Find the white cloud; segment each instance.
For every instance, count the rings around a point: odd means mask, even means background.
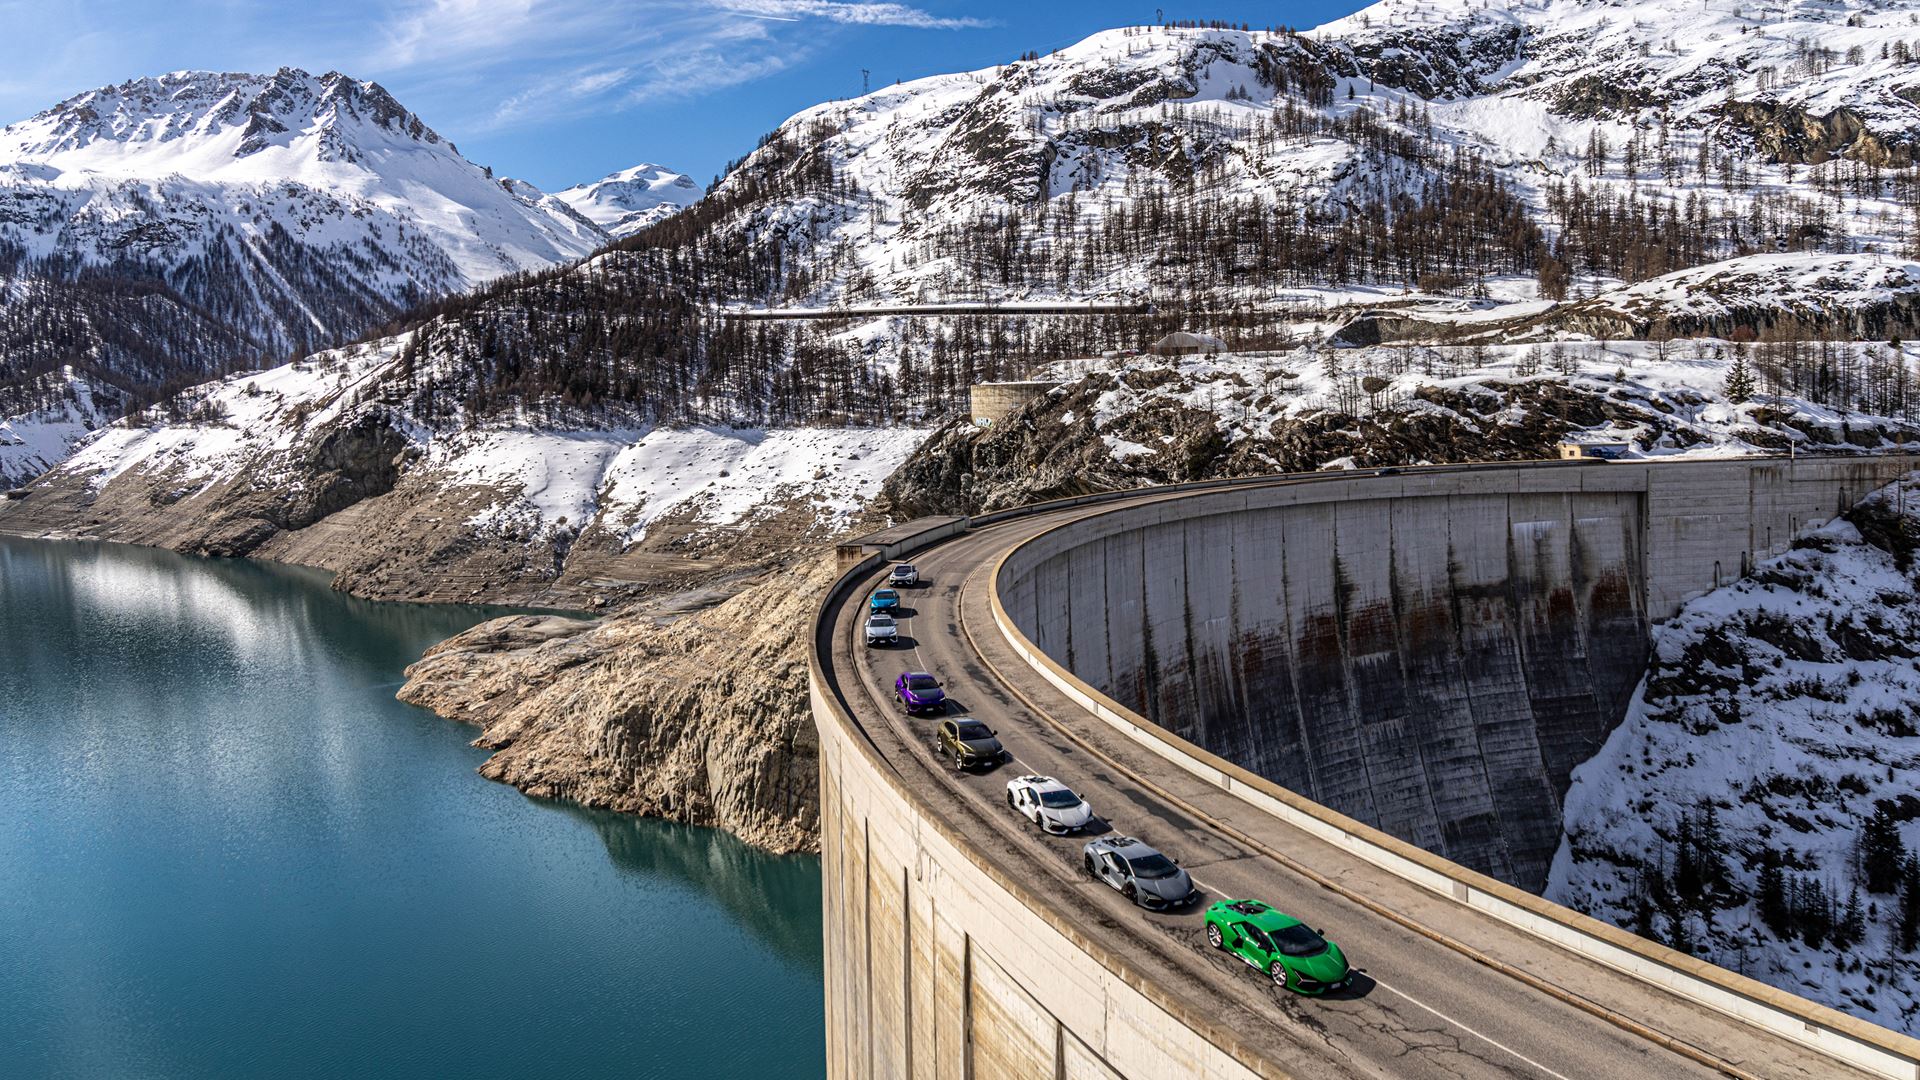
[[[881,2],[835,2],[831,0],[717,0],[719,6],[740,14],[759,18],[792,21],[817,18],[845,24],[895,26],[928,29],[959,29],[983,27],[990,24],[979,19],[940,17],[904,4]]]
[[[591,110],[615,110],[665,98],[690,97],[763,78],[792,66],[809,52],[806,23],[953,30],[987,25],[976,19],[942,17],[907,4],[856,0],[545,0],[420,0],[395,15],[363,67],[369,72],[435,84],[478,105],[473,122],[497,131]]]

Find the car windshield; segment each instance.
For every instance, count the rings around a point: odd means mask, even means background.
[[[1177,872],[1177,866],[1163,855],[1156,853],[1129,859],[1129,863],[1136,877],[1147,879],[1156,879],[1168,877]]]
[[[934,688],[938,686],[937,680],[931,676],[922,674],[923,675],[910,675],[905,682],[909,689],[920,690]]]
[[[1286,955],[1300,957],[1314,956],[1324,952],[1327,947],[1326,941],[1303,924],[1297,924],[1272,932],[1272,936],[1280,951]]]
[[[1078,805],[1080,801],[1079,797],[1070,790],[1060,789],[1040,792],[1040,800],[1043,805],[1052,808],[1070,808]]]
[[[897,593],[890,589],[877,591],[876,596],[879,599],[888,600],[897,599]]]
[[[957,734],[959,738],[969,740],[991,738],[991,732],[984,724],[976,722],[957,724]]]
[[[915,569],[912,565],[903,564],[895,568],[895,573],[904,575],[915,573]]]
[[[869,625],[880,627],[890,627],[896,624],[891,616],[881,614],[870,617]]]

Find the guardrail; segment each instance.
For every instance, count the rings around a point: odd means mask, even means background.
[[[1919,1041],[1660,945],[1465,868],[1316,803],[1190,743],[1104,695],[1035,647],[1008,615],[1000,598],[1001,575],[1022,550],[1055,530],[1048,530],[1011,549],[993,566],[990,602],[994,621],[1012,649],[1045,680],[1127,738],[1196,777],[1387,872],[1553,944],[1843,1062],[1895,1080],[1920,1080]],[[1232,484],[1273,483],[1282,478],[1248,478],[1232,482],[1210,482],[1064,500],[975,519],[979,526],[1040,511],[1153,494],[1195,493]],[[1559,461],[1500,466],[1442,466],[1434,470],[1563,466]],[[1296,478],[1353,478],[1354,471]],[[1566,462],[1565,467],[1605,468],[1604,464]],[[1073,525],[1121,511],[1115,510],[1076,519]]]

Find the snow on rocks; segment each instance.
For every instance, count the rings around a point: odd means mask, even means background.
[[[747,429],[690,427],[599,431],[536,431],[484,428],[459,432],[436,440],[427,460],[438,473],[436,484],[485,486],[501,493],[499,501],[469,522],[479,533],[510,535],[576,533],[593,526],[615,535],[624,546],[644,541],[651,525],[671,515],[694,526],[739,527],[763,515],[802,507],[822,536],[842,527],[858,514],[884,481],[929,433],[924,427]]]
[[[118,391],[68,367],[32,381],[10,393],[0,394],[0,490],[21,485],[66,459],[76,445],[124,411],[124,396]]]
[[[1058,363],[1044,373],[1071,388],[1092,379],[1105,387],[1092,397],[1087,419],[1119,462],[1151,455],[1158,440],[1143,417],[1159,424],[1169,408],[1207,420],[1228,450],[1240,443],[1283,438],[1288,425],[1333,413],[1358,419],[1427,416],[1449,420],[1464,434],[1485,434],[1487,425],[1521,427],[1537,421],[1524,401],[1560,387],[1598,401],[1603,420],[1568,431],[1627,440],[1632,457],[1718,456],[1786,451],[1787,447],[1876,449],[1897,446],[1902,418],[1836,408],[1794,395],[1757,393],[1750,401],[1728,402],[1723,388],[1735,363],[1752,365],[1750,347],[1712,338],[1672,342],[1605,342],[1582,340],[1470,346],[1395,345],[1361,348],[1305,346],[1283,351],[1168,357],[1139,354]],[[1856,356],[1893,357],[1891,345],[1840,342],[1832,347]],[[1480,402],[1486,409],[1469,415],[1449,401]]]
[[[1691,950],[1705,958],[1898,1030],[1920,1033],[1920,957],[1897,941],[1901,896],[1867,890],[1873,843],[1862,841],[1868,821],[1882,808],[1907,851],[1920,846],[1920,729],[1914,704],[1920,700],[1920,601],[1912,556],[1920,531],[1920,473],[1872,494],[1862,505],[1746,577],[1694,601],[1655,633],[1653,663],[1621,723],[1597,755],[1577,769],[1564,803],[1565,837],[1549,874],[1547,897]],[[1804,935],[1770,926],[1767,908],[1817,894],[1824,910],[1804,916],[1811,922],[1842,921],[1856,907],[1859,927]],[[1771,900],[1766,876],[1778,873]]]

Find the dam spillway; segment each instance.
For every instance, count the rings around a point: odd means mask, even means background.
[[[1685,600],[1733,578],[1898,472],[1891,462],[1860,459],[1768,463],[1704,462],[1325,482],[1206,494],[1099,515],[1036,539],[1007,559],[997,581],[1008,614],[1040,649],[1086,683],[1194,744],[1318,802],[1460,864],[1537,892],[1559,841],[1562,801],[1572,770],[1596,751],[1620,720],[1646,664],[1652,627]]]

